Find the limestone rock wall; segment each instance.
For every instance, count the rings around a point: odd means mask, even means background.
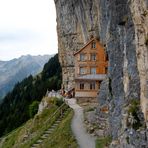
[[[63,83],[65,88],[68,89],[72,87],[73,87],[74,73],[74,55],[73,57],[74,52],[80,49],[88,40],[92,34],[98,36],[99,32],[98,31],[98,9],[95,2],[95,1],[88,0],[90,1],[84,0],[72,0],[68,1],[64,0],[55,0],[55,2],[57,13],[57,25],[59,54],[60,62],[63,68]]]
[[[130,8],[132,15],[134,25],[135,33],[135,41],[137,60],[137,65],[139,73],[140,79],[140,89],[141,89],[140,93],[141,103],[145,117],[148,121],[148,117],[146,115],[146,107],[148,107],[148,0],[147,2],[135,0],[132,4],[131,2]]]
[[[109,106],[109,113],[107,117],[109,122],[109,132],[115,142],[111,145],[114,147],[120,143],[120,146],[132,147],[144,146],[148,140],[142,140],[139,138],[135,144],[132,139],[134,139],[127,124],[128,116],[128,111],[130,107],[131,101],[135,100],[140,102],[140,106],[138,112],[138,118],[142,128],[139,132],[134,129],[134,135],[140,136],[146,138],[146,131],[144,127],[145,121],[147,118],[146,114],[148,101],[148,0],[69,0],[55,0],[55,2],[57,13],[57,27],[59,46],[59,57],[63,72],[63,83],[66,89],[73,87],[74,81],[74,58],[73,53],[81,48],[89,39],[91,35],[100,38],[101,43],[106,47],[106,51],[108,54],[109,59],[108,78],[105,84],[106,92],[102,85],[102,91],[98,97],[98,101],[102,103],[98,107],[98,111],[102,106],[107,105]]]

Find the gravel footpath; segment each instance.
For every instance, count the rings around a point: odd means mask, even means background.
[[[95,138],[88,134],[85,128],[84,129],[84,125],[83,120],[84,122],[83,108],[79,106],[76,102],[76,99],[65,99],[65,100],[68,104],[74,111],[74,116],[72,120],[72,130],[75,136],[80,147],[81,148],[95,148]]]

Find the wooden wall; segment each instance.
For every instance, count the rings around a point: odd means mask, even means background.
[[[96,67],[96,74],[106,74],[106,72],[107,64],[108,64],[106,60],[106,54],[104,49],[101,44],[100,44],[98,40],[95,39],[94,41],[96,42],[96,48],[92,48],[92,42],[86,46],[79,52],[75,55],[75,77],[80,76],[80,70],[79,72],[80,67],[82,67],[86,68],[86,73],[84,74],[90,74],[90,71],[91,67]],[[83,53],[85,54],[85,61],[80,61],[80,54]],[[96,60],[94,61],[91,60],[91,55],[92,53],[96,53]]]

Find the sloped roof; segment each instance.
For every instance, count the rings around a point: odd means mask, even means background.
[[[81,49],[74,53],[74,56],[80,52],[88,45],[93,41],[95,40],[96,42],[97,38],[93,38],[87,42]]]

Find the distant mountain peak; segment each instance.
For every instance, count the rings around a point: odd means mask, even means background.
[[[34,75],[42,71],[44,64],[48,62],[51,57],[53,57],[53,55],[40,55],[34,56],[27,54],[29,55],[22,55],[21,57],[13,59],[9,61],[0,61],[0,98],[1,98],[6,95],[5,94],[11,90],[18,81],[20,81],[30,75]]]

